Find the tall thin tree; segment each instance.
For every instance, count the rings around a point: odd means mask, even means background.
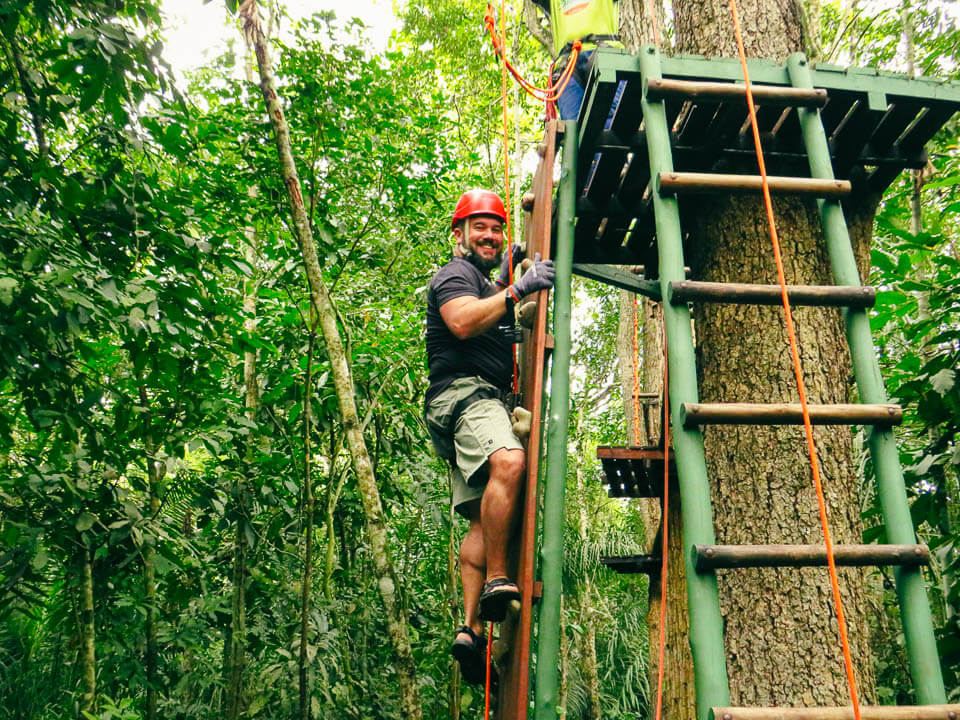
[[[268,51],[267,37],[262,30],[257,0],[245,0],[240,9],[246,38],[256,55],[262,93],[273,128],[283,182],[286,189],[292,216],[292,229],[302,253],[312,304],[317,314],[330,363],[341,417],[364,510],[377,583],[385,610],[387,636],[395,652],[401,711],[407,719],[418,720],[422,717],[414,663],[405,616],[401,613],[385,520],[376,479],[357,410],[354,385],[349,362],[340,333],[335,305],[323,279],[313,232],[304,205],[301,187],[293,155],[289,129],[278,94]]]

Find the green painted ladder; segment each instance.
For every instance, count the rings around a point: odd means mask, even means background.
[[[686,282],[677,195],[687,191],[758,189],[759,178],[675,172],[669,116],[663,98],[744,97],[744,87],[726,76],[721,83],[663,77],[659,49],[648,44],[636,56],[615,58],[630,83],[642,83],[643,138],[649,163],[650,219],[655,227],[659,284],[630,279],[598,266],[575,265],[575,208],[589,196],[580,192],[590,177],[570,158],[584,159],[595,151],[583,141],[604,143],[626,156],[625,142],[598,128],[593,100],[612,95],[609,73],[606,86],[589,94],[578,125],[566,122],[557,232],[557,281],[554,360],[547,457],[543,571],[544,593],[540,614],[535,706],[538,720],[556,718],[557,680],[555,628],[559,626],[559,585],[557,579],[565,468],[570,339],[568,291],[572,271],[663,299],[669,359],[669,390],[674,452],[682,506],[690,626],[698,720],[761,720],[786,719],[839,720],[853,717],[851,708],[731,708],[715,569],[736,567],[826,565],[825,550],[811,546],[719,546],[715,539],[701,425],[712,422],[781,424],[798,422],[800,407],[699,404],[694,349],[688,301],[779,303],[780,287]],[[818,109],[826,103],[826,91],[813,89],[813,72],[803,55],[795,54],[785,64],[789,87],[756,86],[768,106],[796,107],[811,178],[771,178],[771,189],[817,196],[835,287],[790,286],[789,293],[794,304],[838,306],[842,309],[861,405],[811,406],[814,423],[872,425],[869,442],[889,545],[837,546],[837,562],[850,565],[897,565],[896,582],[911,674],[920,705],[912,708],[864,708],[864,718],[957,719],[960,705],[947,705],[933,626],[920,566],[929,560],[928,550],[916,541],[892,427],[900,420],[900,410],[887,402],[866,314],[873,301],[873,289],[861,287],[840,199],[852,189],[849,182],[835,179],[828,142]]]
[[[730,705],[715,565],[708,567],[698,560],[712,554],[706,549],[716,545],[710,505],[710,496],[701,429],[686,418],[699,409],[693,339],[687,301],[673,292],[685,280],[680,219],[676,195],[659,184],[652,196],[659,252],[660,284],[668,344],[670,381],[669,394],[686,546],[686,566],[691,630],[690,641],[694,661],[698,719],[709,720],[711,709]],[[917,547],[895,440],[889,425],[882,422],[887,400],[874,350],[866,308],[846,306],[844,314],[855,375],[862,403],[879,408],[869,442],[889,541],[894,544]],[[916,564],[904,564],[897,569],[897,585],[912,676],[920,703],[930,705],[946,703],[931,617],[922,576]],[[857,288],[860,283],[854,255],[838,196],[818,199],[824,233],[836,284],[841,288]],[[664,178],[673,173],[670,136],[663,100],[653,100],[646,92],[642,103],[652,178]],[[797,108],[813,180],[834,181],[827,140],[816,107]],[[803,55],[793,55],[787,62],[792,87],[812,90],[809,68]],[[659,51],[649,45],[642,50],[639,62],[647,81],[660,78]],[[819,195],[824,189],[810,182],[812,192]],[[726,412],[721,408],[715,408],[719,416]]]

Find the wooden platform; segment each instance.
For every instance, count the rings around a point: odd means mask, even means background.
[[[812,70],[814,87],[826,90],[826,98],[794,92],[785,66],[766,61],[750,61],[750,71],[758,106],[758,120],[770,175],[810,177],[795,105],[822,106],[821,116],[829,140],[835,176],[850,181],[854,193],[882,191],[906,168],[921,168],[927,163],[923,146],[960,108],[960,83],[868,70],[816,64]],[[647,266],[647,277],[656,277],[656,254],[653,247],[653,217],[649,202],[650,172],[640,99],[649,80],[640,73],[637,57],[620,50],[604,49],[596,52],[579,119],[578,195],[574,262],[579,263],[612,263]],[[742,73],[738,60],[689,56],[662,57],[663,83],[654,80],[648,91],[664,100],[671,129],[674,166],[676,172],[756,175],[756,160],[743,92],[723,89],[742,87]],[[624,92],[610,119],[615,93],[619,82],[625,82]],[[697,205],[697,198],[681,198],[681,212]],[[698,86],[679,84],[675,80],[699,82]]]
[[[659,447],[618,447],[602,446],[597,448],[597,456],[603,466],[609,497],[624,497],[647,498],[661,497],[663,493],[663,473],[664,451]],[[675,477],[676,471],[671,453],[671,476]]]

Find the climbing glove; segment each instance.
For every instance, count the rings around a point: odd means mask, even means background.
[[[510,277],[511,267],[515,268],[521,261],[523,257],[523,249],[518,243],[511,245],[511,252],[504,252],[499,275],[495,282],[499,287],[506,288],[510,283]]]
[[[555,276],[554,264],[552,260],[541,260],[541,254],[537,253],[531,268],[523,274],[521,278],[515,281],[507,290],[516,303],[523,297],[537,291],[553,288]]]

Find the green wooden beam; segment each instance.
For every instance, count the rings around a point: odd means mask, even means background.
[[[872,93],[897,97],[960,103],[960,83],[924,77],[912,78],[904,74],[883,72],[868,68],[839,68],[835,66],[822,66],[821,70],[808,67],[812,87],[861,93],[865,96]],[[737,82],[744,82],[739,60],[732,58],[707,58],[690,54],[661,58],[661,75],[678,78],[703,79]],[[626,79],[637,75],[638,69],[631,61],[631,56],[622,50],[603,48],[595,53],[593,73],[604,78]],[[747,60],[752,82],[761,84],[791,85],[790,76],[787,66],[764,60]]]
[[[550,393],[550,411],[547,428],[546,477],[543,508],[543,530],[541,550],[541,576],[543,587],[538,626],[535,696],[535,720],[556,720],[558,712],[559,662],[560,634],[562,630],[561,606],[564,502],[566,477],[571,341],[571,293],[574,221],[576,193],[576,159],[578,140],[576,122],[564,121],[562,167],[558,199],[557,234],[555,262],[556,276],[554,292],[553,325],[554,347],[552,358]]]
[[[931,614],[921,571],[917,568],[902,567],[894,571],[911,673],[919,702],[923,704],[941,704],[947,702],[939,661]],[[890,428],[874,428],[869,434],[869,445],[877,479],[877,491],[881,504],[889,544],[913,544],[917,542],[910,513],[896,442]],[[886,404],[887,398],[871,334],[868,316],[865,309],[845,309],[846,332],[861,402],[868,404]],[[835,200],[819,200],[819,205],[826,243],[836,284],[850,286],[861,284],[856,262],[840,202]],[[833,178],[828,143],[817,111],[799,108],[798,112],[812,176],[816,178]],[[803,54],[794,54],[786,61],[795,87],[811,87],[815,81]]]
[[[572,267],[573,274],[610,285],[651,298],[658,301],[661,299],[661,291],[658,281],[647,280],[609,265],[576,263]]]
[[[702,434],[698,429],[683,429],[681,416],[682,402],[698,402],[696,369],[690,315],[686,305],[676,306],[665,304],[663,308],[668,347],[669,391],[673,445],[681,499],[686,575],[690,622],[689,640],[693,657],[698,719],[709,720],[710,707],[729,705],[729,692],[717,582],[715,572],[698,573],[694,566],[693,545],[715,545],[710,496]],[[661,296],[666,298],[671,282],[685,280],[680,220],[676,198],[653,193],[652,197],[657,231]],[[644,94],[642,102],[648,141],[651,177],[673,170],[670,136],[663,102],[650,102]],[[661,57],[655,45],[644,45],[638,57],[639,68],[647,78],[661,77],[660,68]]]

